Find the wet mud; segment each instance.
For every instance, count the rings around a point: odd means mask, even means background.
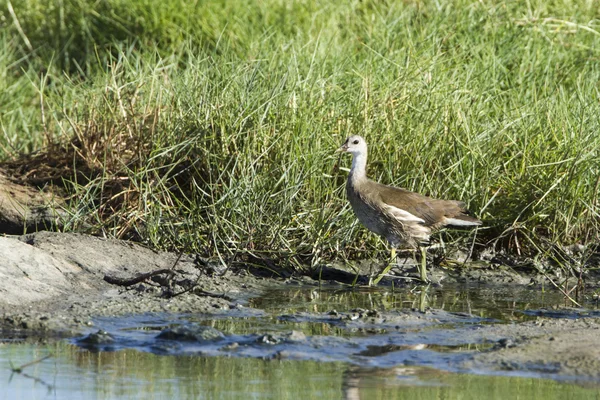
[[[268,278],[244,268],[220,268],[191,256],[155,252],[137,245],[72,234],[41,233],[24,237],[2,238],[1,247],[18,249],[19,255],[8,255],[0,286],[0,335],[2,341],[39,340],[66,337],[77,346],[94,351],[113,351],[133,349],[156,354],[241,357],[345,362],[361,367],[387,368],[402,365],[413,365],[458,372],[500,374],[519,374],[600,383],[600,326],[593,286],[581,297],[580,307],[575,307],[558,291],[536,282],[541,277],[507,266],[453,270],[435,269],[438,284],[422,287],[404,276],[392,277],[379,288],[353,287],[335,276],[350,276],[352,270],[333,265],[321,271],[321,281],[307,276]],[[149,278],[128,286],[110,283],[106,276],[123,280],[169,268],[173,273]],[[29,262],[27,269],[18,260]]]

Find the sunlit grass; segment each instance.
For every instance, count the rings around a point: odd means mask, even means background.
[[[540,251],[558,245],[599,240],[598,190],[600,185],[599,128],[599,10],[590,3],[450,1],[440,3],[361,1],[252,2],[114,1],[91,3],[79,0],[49,2],[12,0],[13,14],[0,7],[0,26],[4,32],[0,48],[2,154],[5,159],[39,148],[68,154],[66,165],[79,173],[64,176],[71,199],[64,228],[140,240],[157,247],[202,252],[226,258],[244,254],[252,260],[276,259],[279,266],[303,266],[343,255],[360,256],[382,245],[357,224],[346,203],[343,186],[350,159],[340,159],[332,153],[349,134],[363,134],[370,145],[370,175],[375,179],[441,198],[463,199],[485,223],[476,240],[519,252]]]

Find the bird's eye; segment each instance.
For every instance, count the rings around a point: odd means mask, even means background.
[[[359,140],[355,140],[354,139],[353,144],[355,144],[355,145],[359,143]]]

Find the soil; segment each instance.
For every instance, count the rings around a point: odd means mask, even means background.
[[[175,312],[207,312],[217,309],[228,308],[234,298],[244,298],[268,285],[264,279],[252,276],[243,271],[226,271],[222,274],[213,273],[210,265],[202,265],[192,256],[158,252],[130,242],[100,238],[81,234],[48,232],[43,231],[34,234],[11,237],[0,237],[0,250],[4,256],[4,262],[0,267],[0,330],[5,338],[8,334],[27,335],[74,335],[90,324],[91,316],[108,316],[161,311]],[[158,270],[173,272],[153,276],[133,285],[121,286],[107,281],[126,280]]]
[[[69,233],[40,232],[29,235],[0,237],[0,247],[4,260],[0,268],[0,334],[1,338],[30,337],[44,338],[74,336],[91,328],[92,318],[154,312],[185,313],[225,313],[238,307],[239,303],[270,288],[285,286],[315,286],[318,282],[308,277],[268,278],[254,275],[244,268],[227,268],[193,256],[154,251],[134,243]],[[465,370],[533,371],[583,379],[600,380],[600,321],[583,312],[579,318],[560,319],[539,315],[535,321],[510,324],[486,324],[459,333],[462,341],[473,335],[496,343],[491,349],[473,354],[461,365]],[[525,285],[541,277],[521,272],[514,268],[496,266],[487,270],[475,268],[454,270],[438,268],[431,273],[439,282],[475,280],[498,284]],[[372,325],[401,324],[421,324],[425,320],[419,312],[402,314],[401,322],[390,315],[375,319],[356,320],[356,324],[370,324],[362,328],[373,329]],[[323,269],[321,278],[330,280],[339,285],[351,276],[350,271],[334,266]],[[147,278],[134,283],[125,281],[141,276]],[[306,318],[318,319],[324,317],[316,313]],[[438,324],[444,320],[436,314]]]

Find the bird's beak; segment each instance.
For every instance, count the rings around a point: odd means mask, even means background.
[[[347,142],[346,142],[335,151],[336,153],[347,152],[348,150],[348,146]]]

